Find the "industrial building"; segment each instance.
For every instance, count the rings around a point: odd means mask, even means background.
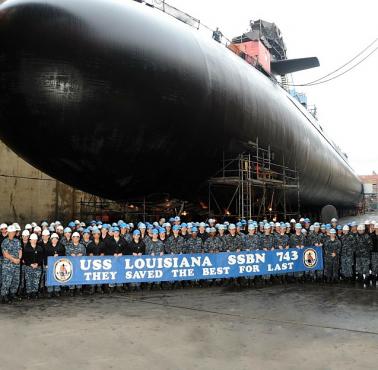
[[[361,175],[360,178],[363,183],[365,200],[365,209],[367,212],[376,211],[378,210],[378,175],[377,173],[373,171],[374,172],[370,175]]]

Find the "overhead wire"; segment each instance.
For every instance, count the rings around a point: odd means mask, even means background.
[[[372,46],[377,42],[378,38],[377,38],[367,46],[351,59],[335,70],[315,80],[311,81],[307,83],[297,84],[288,84],[288,86],[313,86],[325,83],[333,80],[343,75],[357,67],[359,65],[367,59],[373,54],[377,51],[378,47],[375,48],[363,58],[355,64],[341,73],[338,74],[328,79],[324,79],[326,78],[333,75],[337,72],[341,70],[345,67],[351,63],[364,53]]]

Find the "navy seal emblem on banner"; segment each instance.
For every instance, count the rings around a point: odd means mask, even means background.
[[[63,283],[67,282],[72,278],[73,272],[73,267],[72,262],[68,259],[64,258],[60,258],[62,259],[57,260],[54,265],[54,276],[55,280],[61,283]]]
[[[316,266],[317,262],[317,253],[315,249],[309,248],[310,249],[306,249],[303,254],[303,261],[304,265],[308,268],[312,268]]]

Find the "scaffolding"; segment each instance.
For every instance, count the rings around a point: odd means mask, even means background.
[[[81,198],[79,202],[80,212],[80,219],[85,220],[93,219],[107,222],[116,221],[120,219],[131,221],[145,221],[162,217],[170,217],[174,215],[186,216],[188,211],[190,208],[185,201],[170,198],[168,194],[159,194],[159,200],[153,199],[149,196],[136,199],[130,199],[127,201],[114,201],[94,196],[87,198]]]
[[[274,154],[269,146],[267,150],[260,147],[258,142],[249,144],[250,148],[233,159],[222,159],[222,169],[208,181],[208,190],[209,216],[221,217],[233,217],[241,219],[260,219],[264,218],[285,220],[289,217],[297,217],[300,212],[299,176],[297,170],[285,166],[284,158],[281,165],[273,161]],[[220,203],[226,200],[225,205]]]

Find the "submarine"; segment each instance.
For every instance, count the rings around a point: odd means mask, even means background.
[[[301,205],[309,209],[331,204],[339,208],[354,208],[362,198],[362,184],[346,158],[322,130],[315,118],[272,78],[248,63],[226,47],[185,24],[151,7],[129,0],[6,0],[0,7],[0,138],[14,151],[29,163],[60,181],[93,194],[115,200],[153,193],[169,193],[180,199],[193,199],[203,185],[219,168],[220,161],[224,153],[242,153],[249,142],[256,142],[265,147],[271,147],[278,161],[282,161],[299,172]],[[275,67],[282,70],[279,62]]]

